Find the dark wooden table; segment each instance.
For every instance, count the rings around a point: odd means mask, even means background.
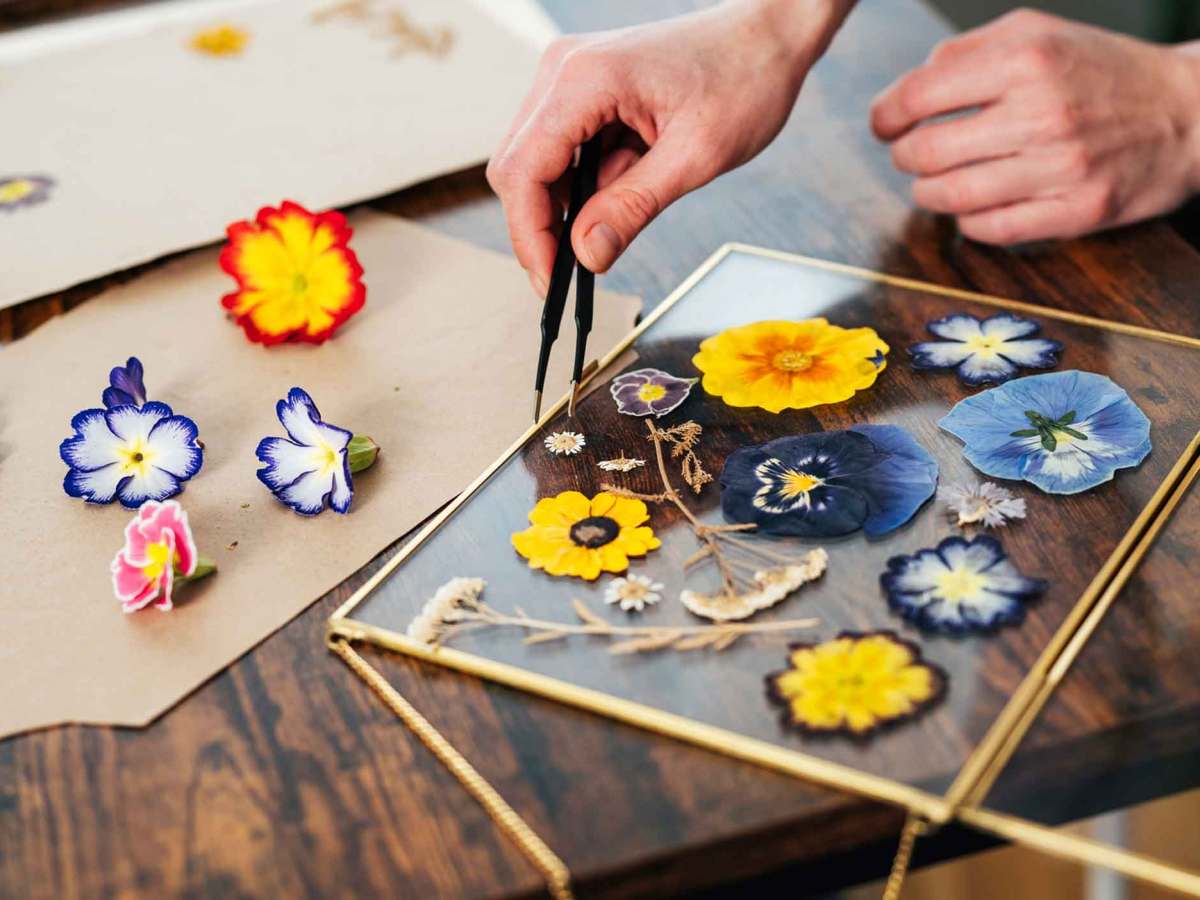
[[[327,615],[378,566],[378,559],[145,730],[58,728],[0,742],[0,896],[275,896],[532,897],[544,893],[540,877],[445,770],[321,643]],[[367,657],[455,744],[567,862],[582,896],[626,897],[697,893],[796,897],[885,873],[901,820],[898,812],[448,671],[365,649]],[[659,300],[724,240],[745,241],[1191,335],[1200,335],[1200,258],[1181,229],[1161,221],[1069,243],[1008,252],[962,241],[949,222],[912,211],[906,184],[868,133],[866,110],[872,95],[921,59],[948,29],[925,8],[908,0],[864,0],[806,86],[800,105],[779,140],[757,160],[667,211],[621,262],[605,286]],[[1193,705],[1113,674],[1084,655],[1077,676],[1098,679],[1112,699],[1106,710],[1080,710],[1067,693],[1029,738],[1030,785],[1016,784],[1013,795],[1038,788],[1057,752],[1055,721],[1091,714],[1099,741],[1140,716],[1197,716]],[[403,192],[371,205],[498,249],[507,249],[502,214],[478,170]],[[1200,543],[1200,502],[1187,499],[1118,606],[1126,617],[1166,599],[1186,600],[1188,559]],[[586,4],[555,0],[547,5],[566,31],[616,26],[679,12],[693,3],[633,0]],[[0,339],[12,339],[136,270],[0,313]],[[1138,645],[1116,619],[1099,637],[1133,669],[1161,664],[1162,650]],[[988,841],[955,828],[923,842],[920,860],[964,852]],[[0,25],[16,25],[63,2],[0,2]],[[1185,786],[1187,766],[1178,777],[1139,782],[1113,804]],[[1062,801],[1061,816],[1078,815],[1081,807]]]

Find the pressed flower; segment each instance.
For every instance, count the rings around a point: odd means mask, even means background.
[[[957,516],[956,523],[961,526],[981,523],[985,526],[994,528],[1005,525],[1009,519],[1026,518],[1026,503],[1024,499],[1017,498],[1007,489],[990,482],[985,482],[975,487],[949,486],[941,493],[950,511]]]
[[[224,56],[237,55],[241,53],[249,39],[248,33],[231,25],[225,24],[197,32],[191,40],[190,44],[193,49],[199,52],[215,56]]]
[[[828,556],[824,548],[814,548],[798,563],[775,566],[754,572],[754,589],[747,591],[733,591],[725,590],[712,594],[689,590],[681,591],[680,602],[693,614],[720,622],[741,620],[777,604],[803,585],[820,577],[828,566]]]
[[[602,460],[597,463],[598,467],[605,471],[614,471],[626,473],[638,468],[645,466],[645,460],[637,458],[626,458],[622,452],[619,457],[607,460]]]
[[[760,533],[788,536],[827,537],[850,533],[861,528],[870,536],[882,535],[906,523],[935,492],[938,475],[937,462],[902,427],[886,425],[860,425],[844,431],[824,432],[780,438],[763,444],[738,449],[727,458],[720,477],[722,511],[729,522],[755,524]]]
[[[1047,587],[1047,582],[1021,574],[1006,555],[999,541],[990,536],[980,535],[969,541],[957,535],[946,539],[935,548],[921,550],[910,556],[895,556],[887,561],[888,571],[881,575],[881,584],[891,607],[917,626],[927,630],[957,633],[974,630],[988,630],[1003,624],[1021,622],[1026,604],[1041,595]]]
[[[440,640],[446,630],[446,626],[461,621],[462,609],[477,607],[480,596],[486,585],[484,579],[456,577],[440,587],[433,597],[427,601],[416,617],[411,621],[406,630],[407,636],[422,643],[435,644]]]
[[[915,716],[937,702],[943,696],[947,678],[941,668],[922,660],[919,648],[886,631],[862,633],[844,632],[834,639],[818,644],[792,644],[789,648],[788,669],[767,675],[768,699],[784,707],[783,723],[811,733],[845,733],[862,738],[882,727]]]
[[[964,441],[964,457],[981,472],[992,477],[1027,480],[1049,494],[1071,494],[1084,491],[1110,480],[1117,469],[1139,465],[1151,451],[1150,421],[1123,389],[1103,375],[1073,370],[1018,378],[960,401],[938,424]]]
[[[102,403],[106,409],[122,405],[143,406],[148,399],[143,379],[144,375],[143,365],[137,357],[130,357],[124,367],[118,366],[111,369],[109,377],[110,385],[102,392]]]
[[[161,502],[151,500],[142,504],[124,532],[125,541],[111,565],[114,592],[126,613],[137,611],[153,603],[155,608],[165,611],[173,609],[172,593],[174,588],[187,581],[193,581],[212,573],[216,568],[214,564],[198,555],[186,513],[176,500]]]
[[[325,422],[311,397],[301,388],[293,387],[286,398],[277,402],[276,414],[290,438],[264,437],[256,449],[257,458],[267,465],[257,471],[257,477],[285,505],[304,515],[318,515],[328,506],[340,513],[348,513],[353,497],[352,475],[364,470],[375,462],[380,448],[373,440]]]
[[[645,368],[622,374],[612,380],[610,390],[619,412],[626,415],[662,417],[680,406],[688,397],[692,387],[699,379],[693,378],[679,378],[656,368]]]
[[[188,417],[174,414],[170,406],[159,402],[148,402],[141,406],[120,405],[107,409],[94,408],[80,411],[70,420],[74,435],[60,443],[60,456],[69,469],[62,485],[69,496],[82,498],[91,503],[108,503],[117,498],[127,508],[138,508],[148,500],[161,501],[180,493],[184,483],[198,472],[203,462],[203,449],[199,443],[197,425]]]
[[[605,594],[605,603],[616,604],[625,612],[642,611],[646,605],[653,605],[661,600],[662,583],[655,582],[648,577],[633,574],[626,577],[616,578],[609,582]]]
[[[800,321],[763,321],[725,331],[702,342],[692,362],[703,372],[703,388],[732,407],[759,407],[775,414],[785,409],[802,409],[847,400],[857,392],[871,386],[885,366],[884,356],[889,348],[871,327],[848,329],[830,325],[823,317]]]
[[[552,453],[556,455],[574,455],[580,452],[586,444],[586,440],[583,434],[567,431],[551,433],[544,440],[544,446]]]
[[[927,329],[942,340],[915,344],[909,348],[914,368],[936,370],[954,369],[962,383],[974,386],[990,383],[999,384],[1013,378],[1021,368],[1047,369],[1057,364],[1063,346],[1059,341],[1034,337],[1041,329],[1037,322],[1008,313],[1001,313],[981,320],[969,314],[957,313],[929,323]]]
[[[0,177],[0,212],[7,212],[23,207],[37,205],[48,199],[50,191],[54,184],[54,180],[46,176],[32,175]]]
[[[512,535],[512,543],[519,554],[528,560],[529,568],[540,569],[553,576],[570,575],[594,581],[601,572],[620,574],[628,568],[629,557],[640,557],[662,545],[652,529],[644,524],[649,517],[645,503],[640,500],[616,496],[607,492],[600,492],[590,499],[578,491],[565,491],[553,497],[541,498],[529,515],[530,527]]]
[[[227,227],[228,241],[220,256],[220,266],[238,282],[238,290],[222,298],[222,305],[230,311],[251,341],[269,345],[291,340],[321,344],[364,305],[366,289],[361,280],[362,270],[354,252],[348,245],[352,232],[341,213],[334,211],[315,214],[292,202],[284,201],[280,208],[261,208],[254,222],[241,221]]]

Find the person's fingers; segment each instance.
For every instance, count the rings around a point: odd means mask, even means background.
[[[590,270],[597,273],[606,271],[637,235],[665,208],[685,193],[708,180],[700,176],[704,169],[691,163],[687,154],[680,152],[679,142],[664,138],[623,173],[594,195],[582,208],[572,230],[572,242],[578,259]]]
[[[947,121],[926,124],[910,130],[891,145],[891,157],[896,169],[919,177],[936,175],[964,165],[1008,156],[1018,152],[1033,139],[1033,123],[1008,102],[1001,101],[977,112]]]
[[[604,156],[599,169],[597,183],[598,189],[603,189],[618,179],[641,159],[644,153],[627,146],[618,146]]]
[[[959,230],[967,237],[985,243],[1003,245],[1058,238],[1071,238],[1083,233],[1093,226],[1087,223],[1094,200],[1090,194],[1040,198],[958,217]]]
[[[1010,65],[1002,47],[989,47],[942,62],[927,63],[901,77],[877,97],[871,107],[870,122],[874,132],[881,140],[892,141],[924,119],[991,102],[999,97],[1010,84]]]
[[[1058,25],[1062,21],[1052,15],[1025,8],[1007,13],[985,24],[940,42],[934,47],[929,56],[929,62],[946,62],[963,56],[980,49],[1016,38],[1025,37],[1044,32]]]
[[[1051,157],[1018,155],[962,167],[936,176],[916,180],[912,187],[913,200],[917,205],[934,212],[960,215],[972,213],[1032,198],[1062,182]]]
[[[550,186],[560,179],[572,163],[576,148],[614,116],[615,111],[609,108],[611,95],[568,88],[553,88],[535,108],[526,122],[516,133],[506,150],[489,164],[488,179],[504,206],[514,252],[519,262],[529,273],[535,292],[544,297],[555,253],[557,229],[561,221],[561,208],[551,195]]]

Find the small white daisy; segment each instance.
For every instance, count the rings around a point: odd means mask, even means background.
[[[1024,499],[1017,498],[1007,489],[990,482],[985,482],[976,487],[971,488],[955,485],[943,489],[942,495],[951,512],[957,515],[957,524],[961,526],[980,523],[987,527],[999,527],[1005,525],[1008,519],[1026,518],[1026,503]]]
[[[562,431],[551,434],[544,439],[544,446],[552,453],[558,455],[573,455],[579,453],[587,443],[583,434],[567,431]]]
[[[622,610],[629,612],[643,610],[645,606],[658,603],[661,599],[662,583],[654,582],[648,576],[630,575],[626,577],[616,578],[609,582],[604,600],[608,604],[618,604]]]
[[[598,462],[598,467],[605,471],[629,472],[635,469],[645,466],[645,460],[634,458],[626,458],[623,453],[617,458],[611,459]]]

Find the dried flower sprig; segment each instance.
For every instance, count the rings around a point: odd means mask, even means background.
[[[827,567],[828,557],[823,548],[815,548],[799,556],[777,552],[736,534],[755,530],[755,523],[706,525],[690,510],[669,478],[663,448],[664,442],[672,445],[672,457],[685,456],[683,477],[697,493],[705,481],[694,482],[687,477],[698,472],[711,481],[695,454],[702,431],[701,425],[690,421],[664,430],[647,421],[663,491],[657,494],[641,493],[610,484],[602,484],[602,489],[616,495],[654,503],[670,502],[677,507],[690,525],[701,547],[683,563],[685,572],[705,560],[711,560],[721,575],[721,588],[713,595],[685,589],[679,597],[684,606],[695,614],[718,621],[730,621],[744,619],[781,601],[805,583],[821,576]],[[690,469],[686,460],[689,456],[695,461]]]
[[[517,628],[528,632],[523,642],[530,644],[546,643],[578,635],[602,637],[615,641],[607,648],[610,653],[618,655],[665,650],[687,651],[700,649],[725,650],[743,636],[786,633],[815,627],[818,619],[807,619],[747,624],[728,624],[697,626],[619,626],[608,623],[578,599],[572,602],[578,622],[559,622],[532,618],[518,607],[512,615],[499,612],[480,598],[486,582],[476,578],[456,578],[441,587],[408,626],[407,636],[427,645],[437,646],[449,639],[468,630],[502,627]]]
[[[950,513],[956,516],[956,524],[962,527],[979,524],[991,528],[1004,526],[1009,519],[1022,519],[1026,517],[1026,501],[1013,495],[1011,491],[991,482],[984,482],[976,486],[951,485],[940,491]]]

